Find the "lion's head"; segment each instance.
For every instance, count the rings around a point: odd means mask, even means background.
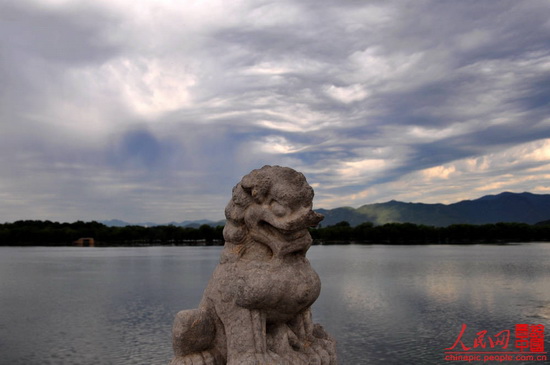
[[[272,166],[265,166],[249,173],[233,188],[232,197],[225,210],[227,221],[224,230],[224,238],[227,246],[231,246],[237,256],[242,256],[259,243],[264,246],[264,251],[253,250],[258,257],[273,256],[280,257],[290,253],[305,253],[311,244],[311,238],[308,231],[308,227],[316,226],[324,217],[312,211],[313,190],[306,180],[304,175],[288,167]]]

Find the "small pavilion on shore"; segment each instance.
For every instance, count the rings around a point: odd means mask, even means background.
[[[95,242],[94,238],[91,238],[88,237],[84,238],[80,238],[77,240],[73,242],[76,246],[83,247],[95,247]]]

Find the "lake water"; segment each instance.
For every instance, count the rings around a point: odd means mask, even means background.
[[[468,326],[462,342],[471,346],[476,332],[487,330],[487,336],[507,329],[513,331],[516,323],[542,324],[550,328],[550,243],[500,246],[484,245],[458,246],[390,246],[380,245],[314,246],[307,255],[322,280],[322,293],[313,308],[314,319],[338,340],[339,364],[453,364],[444,360],[444,349],[454,344],[463,323]],[[71,248],[19,247],[0,247],[0,365],[87,364],[167,364],[171,358],[171,328],[173,317],[179,310],[196,307],[221,251],[220,247]],[[540,364],[549,362],[533,361],[513,364]],[[550,348],[547,340],[545,350]]]

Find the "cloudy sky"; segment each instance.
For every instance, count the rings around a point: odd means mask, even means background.
[[[302,0],[272,1],[250,0],[142,0],[2,0],[0,4],[0,223],[32,218],[59,221],[121,219],[131,222],[155,221],[161,223],[194,219],[221,219],[232,188],[243,175],[266,164],[290,166],[304,173],[316,192],[315,208],[354,207],[393,199],[410,202],[449,203],[504,191],[550,193],[550,3],[546,0],[414,0]]]

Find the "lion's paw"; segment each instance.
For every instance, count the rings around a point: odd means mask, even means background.
[[[199,353],[190,354],[185,356],[180,356],[174,357],[170,364],[171,365],[221,365],[225,364],[224,359],[220,355],[215,352],[207,351],[203,351]]]

